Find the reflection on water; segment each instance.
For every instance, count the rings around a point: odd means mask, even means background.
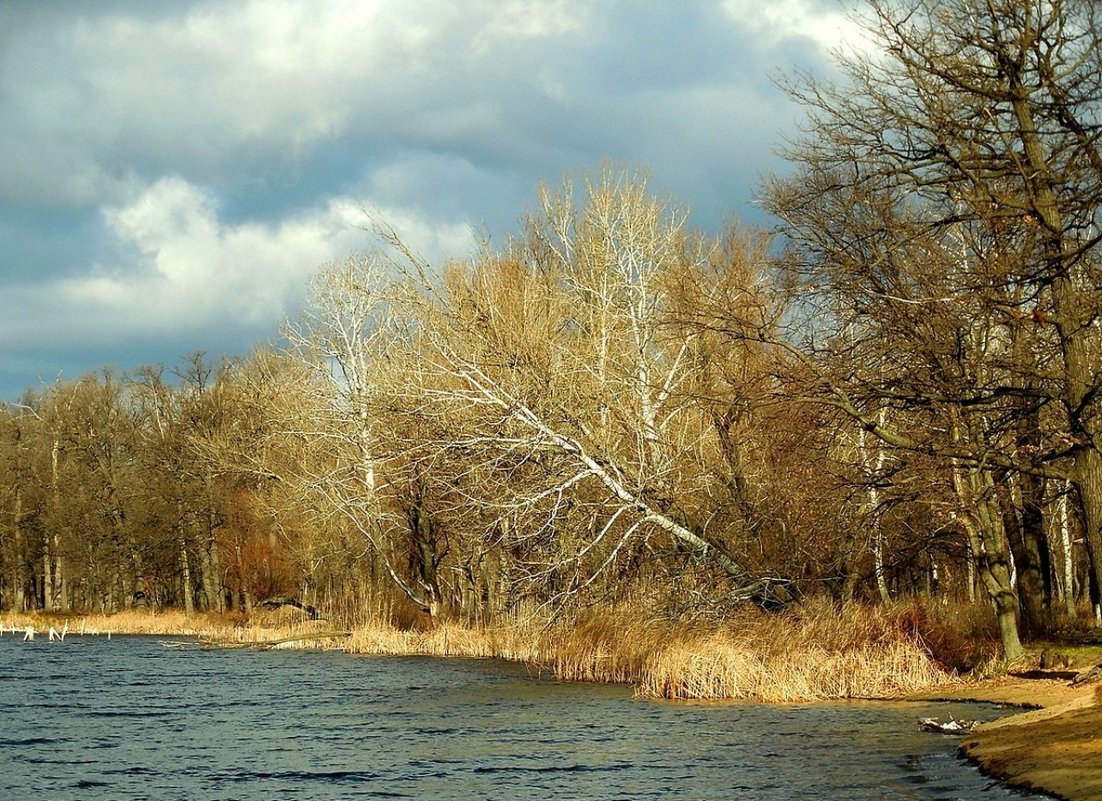
[[[336,653],[172,650],[161,647],[155,638],[70,637],[63,643],[0,638],[0,799],[147,799],[341,799],[364,798],[471,799],[794,799],[991,799],[1024,797],[993,785],[956,757],[956,740],[918,731],[916,720],[923,715],[993,717],[993,708],[877,703],[784,707],[731,704],[680,704],[632,700],[629,688],[536,681],[523,667],[495,661],[355,657]]]

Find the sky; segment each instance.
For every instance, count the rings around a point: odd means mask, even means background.
[[[374,246],[368,220],[382,219],[431,264],[472,255],[484,233],[500,245],[535,205],[536,187],[612,164],[649,169],[652,189],[691,207],[694,226],[715,231],[731,220],[769,224],[755,199],[763,175],[786,170],[775,150],[795,131],[802,112],[775,84],[775,77],[796,68],[829,71],[829,52],[859,39],[835,0],[97,0],[0,0],[0,400],[110,366],[122,371],[159,363],[171,366],[199,349],[218,359],[275,339],[281,322],[300,308],[310,277],[321,268]]]

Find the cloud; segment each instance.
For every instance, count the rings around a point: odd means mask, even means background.
[[[115,262],[98,262],[89,273],[13,288],[1,305],[0,337],[7,341],[34,341],[39,346],[75,341],[105,345],[139,335],[185,338],[211,328],[273,333],[280,319],[298,303],[309,277],[321,266],[371,245],[363,205],[348,197],[339,197],[274,224],[251,222],[227,224],[219,219],[217,200],[208,192],[176,176],[158,180],[130,204],[106,209],[103,220],[119,256]],[[434,225],[406,209],[369,203],[372,213],[392,225],[414,250],[439,259],[445,253],[472,253],[474,236],[464,224]],[[42,317],[56,321],[48,331],[42,331]]]
[[[427,144],[486,132],[502,124],[502,100],[532,66],[532,44],[570,35],[587,15],[569,3],[483,2],[452,4],[406,0],[401,2],[254,0],[238,3],[193,2],[164,5],[160,17],[115,10],[96,15],[81,7],[69,17],[59,12],[48,25],[18,25],[22,36],[7,35],[0,63],[0,87],[7,96],[4,132],[0,133],[0,155],[29,154],[31,159],[0,158],[0,195],[80,205],[117,196],[134,182],[134,171],[162,174],[185,166],[200,179],[211,179],[240,159],[266,169],[295,162],[318,146],[345,135],[406,137]]]
[[[639,14],[635,4],[521,0],[443,4],[429,0],[375,1],[251,0],[247,2],[179,2],[138,13],[142,5],[109,6],[99,14],[82,5],[39,12],[49,23],[33,25],[13,15],[0,57],[0,91],[6,124],[0,134],[0,197],[73,205],[123,201],[138,186],[170,173],[212,186],[233,177],[287,171],[333,142],[357,142],[368,160],[393,147],[459,155],[481,166],[531,170],[552,155],[551,172],[592,155],[632,156],[605,152],[610,144],[630,150],[630,133],[600,109],[633,91],[665,84],[695,90],[700,84],[762,71],[755,52],[784,36],[805,35],[825,43],[834,33],[839,14],[824,15],[806,0],[774,4],[726,0],[727,26],[719,26],[711,3],[692,3]],[[560,125],[575,129],[588,120],[593,140],[561,140]]]
[[[361,208],[393,225],[432,261],[469,252],[472,225],[498,238],[516,230],[540,180],[556,183],[564,172],[591,169],[608,160],[652,168],[654,187],[693,206],[695,224],[717,229],[731,212],[754,215],[749,201],[760,173],[781,166],[771,151],[796,111],[769,81],[780,53],[818,61],[845,30],[841,18],[824,0],[709,0],[672,4],[578,0],[194,0],[152,4],[136,0],[0,2],[0,237],[0,359],[9,365],[55,360],[70,365],[81,348],[161,341],[167,359],[220,339],[228,350],[271,335],[279,318],[302,295],[307,276],[321,264],[367,245]]]
[[[815,43],[825,54],[837,48],[850,49],[866,49],[871,45],[866,31],[838,4],[825,5],[821,0],[774,0],[764,3],[759,0],[723,0],[723,7],[733,23],[750,28],[765,47],[775,47],[787,38],[800,37]]]

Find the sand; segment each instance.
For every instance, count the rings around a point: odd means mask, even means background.
[[[961,752],[988,774],[1016,787],[1045,793],[1067,801],[1102,801],[1102,683],[1073,687],[1066,681],[1005,678],[949,694],[956,700],[992,701],[1036,708],[979,726],[962,741]]]

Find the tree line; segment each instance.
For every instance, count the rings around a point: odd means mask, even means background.
[[[651,191],[644,172],[614,168],[538,191],[537,206],[509,242],[444,266],[428,265],[386,229],[380,248],[323,269],[312,284],[307,308],[281,332],[281,344],[214,367],[197,354],[174,369],[146,368],[129,377],[107,371],[30,394],[0,414],[0,600],[5,608],[116,608],[140,602],[196,609],[244,608],[272,594],[291,594],[313,603],[379,610],[407,604],[429,615],[489,619],[540,606],[553,613],[574,603],[649,603],[675,614],[745,602],[775,609],[813,592],[876,602],[916,594],[973,599],[992,606],[1007,657],[1021,653],[1020,634],[1035,636],[1097,604],[1102,583],[1102,345],[1098,210],[1102,194],[1102,55],[1091,1],[871,0],[863,13],[872,47],[837,59],[837,81],[795,74],[787,88],[808,110],[804,133],[786,146],[792,173],[765,183],[762,200],[779,222],[772,232],[732,227],[718,235],[693,229],[688,211]]]

